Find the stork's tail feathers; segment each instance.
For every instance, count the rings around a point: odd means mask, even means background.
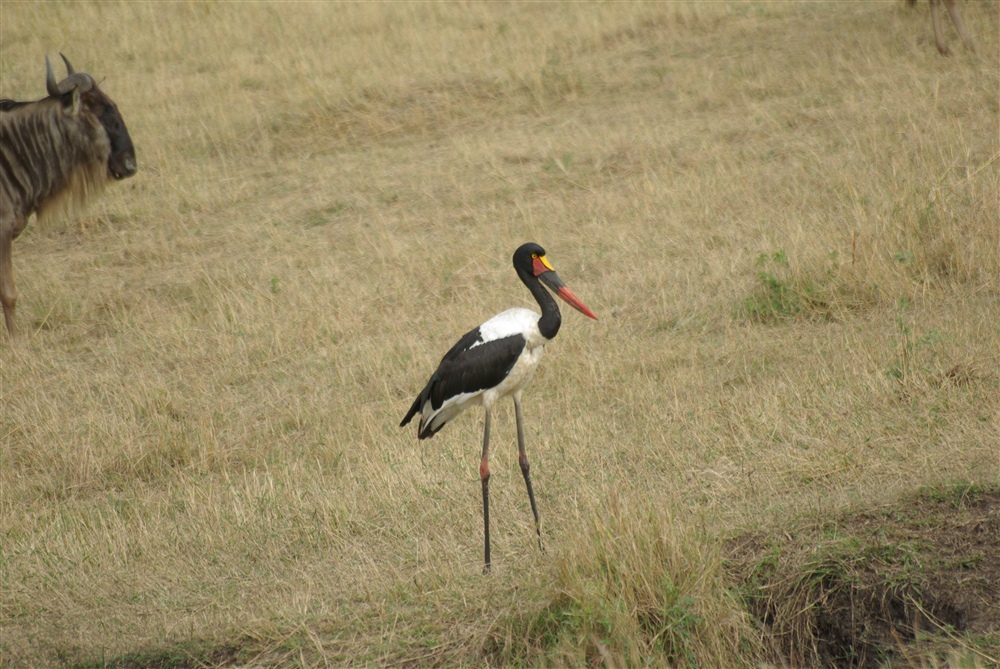
[[[416,415],[421,414],[421,418],[418,430],[418,438],[422,440],[432,437],[444,424],[439,424],[436,429],[432,429],[434,415],[429,421],[422,414],[424,406],[428,402],[432,387],[436,381],[436,378],[432,378],[414,401],[407,413],[401,422],[400,427],[406,426]]]
[[[416,399],[401,422],[399,426],[402,427],[406,426],[412,419],[420,410],[422,396]]]

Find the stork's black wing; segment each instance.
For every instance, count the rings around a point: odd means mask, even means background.
[[[499,385],[510,372],[524,348],[526,341],[522,334],[517,334],[483,343],[480,331],[476,328],[465,335],[448,351],[422,391],[415,400],[399,426],[404,426],[430,402],[433,410],[438,411],[451,399],[467,393],[474,393]],[[425,430],[420,438],[432,437],[435,431]]]

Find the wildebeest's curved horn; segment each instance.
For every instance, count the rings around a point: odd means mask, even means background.
[[[71,75],[58,84],[58,89],[61,94],[65,94],[71,91],[74,87],[78,87],[80,93],[85,93],[91,90],[95,85],[93,78],[88,73],[80,72]]]
[[[64,80],[56,84],[51,64],[46,53],[47,80],[46,81],[47,90],[50,96],[59,97],[73,90],[73,88],[78,88],[80,93],[86,93],[96,86],[92,77],[88,73],[82,72],[76,72],[66,57],[60,53],[67,67],[68,75]]]
[[[73,67],[65,55],[60,52],[60,56],[61,56],[66,66],[67,72],[67,76],[72,75],[76,72]]]
[[[46,79],[46,85],[49,95],[53,97],[59,97],[60,93],[59,88],[55,80],[54,73],[47,54],[46,54],[45,59],[47,72]]]

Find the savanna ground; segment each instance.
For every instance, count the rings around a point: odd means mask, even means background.
[[[407,666],[816,666],[996,666],[1000,653],[1000,224],[1000,3],[975,0],[960,5],[979,49],[965,52],[947,23],[955,57],[937,55],[926,2],[684,3],[17,3],[0,4],[0,96],[32,100],[44,95],[44,54],[63,51],[117,100],[137,148],[140,171],[67,222],[32,222],[13,249],[23,341],[0,340],[0,662],[4,667]],[[484,578],[478,468],[482,413],[472,411],[426,443],[396,425],[441,356],[461,333],[504,308],[533,304],[510,267],[510,254],[523,241],[539,241],[562,277],[601,319],[594,323],[565,308],[563,328],[525,397],[528,443],[547,551],[538,551],[517,460],[513,412],[505,401],[492,427],[494,572]]]

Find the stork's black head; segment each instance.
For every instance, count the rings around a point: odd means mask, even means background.
[[[596,320],[596,315],[585,305],[581,302],[557,275],[552,266],[547,260],[545,250],[539,245],[535,243],[526,243],[519,247],[513,255],[513,264],[516,270],[523,280],[527,281],[531,278],[540,280],[561,298],[571,306],[587,316]]]
[[[540,245],[530,242],[524,244],[517,249],[513,256],[513,262],[515,269],[526,272],[530,275],[537,276],[538,274],[535,270],[534,261],[537,259],[544,259],[546,254],[544,249]],[[551,270],[551,266],[547,269]]]

